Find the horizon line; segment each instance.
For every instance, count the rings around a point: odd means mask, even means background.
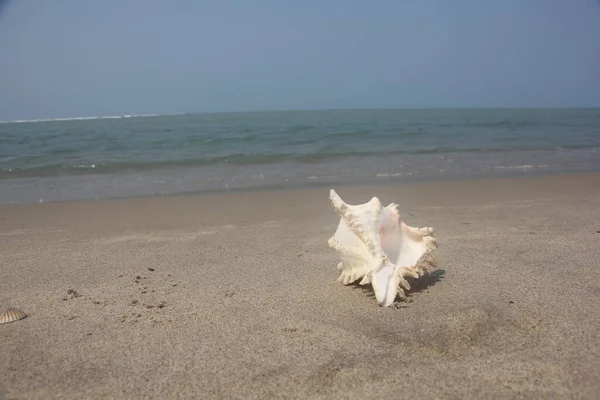
[[[459,106],[457,107],[364,107],[342,108],[313,108],[254,110],[222,111],[193,111],[166,113],[149,113],[133,114],[86,116],[55,117],[28,119],[0,120],[1,124],[12,123],[43,122],[53,122],[102,119],[122,119],[167,116],[190,115],[229,114],[275,113],[294,112],[320,112],[343,111],[374,111],[379,110],[383,111],[402,110],[529,110],[576,109],[585,110],[600,109],[600,106],[505,106]]]

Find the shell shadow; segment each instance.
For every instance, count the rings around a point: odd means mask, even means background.
[[[420,293],[427,290],[442,280],[447,271],[443,269],[439,268],[425,274],[418,279],[412,278],[406,278],[411,288],[409,291],[405,291],[407,298],[411,296],[411,294]],[[364,285],[359,285],[360,279],[346,286],[348,286],[356,290],[360,290],[370,297],[375,298],[374,290],[370,284]]]
[[[428,273],[427,273],[418,279],[412,278],[406,278],[412,288],[407,293],[407,295],[414,293],[419,293],[424,291],[435,285],[436,283],[440,282],[446,273],[446,270],[442,269],[437,269]]]

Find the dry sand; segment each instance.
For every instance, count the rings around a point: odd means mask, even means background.
[[[183,398],[267,398],[512,399],[518,398],[599,399],[600,391],[600,175],[574,175],[503,180],[427,183],[372,187],[336,187],[337,192],[349,203],[365,202],[376,195],[385,203],[395,201],[408,224],[434,226],[439,242],[439,270],[413,287],[406,307],[380,308],[369,290],[336,282],[337,254],[326,245],[339,219],[328,203],[328,189],[276,191],[98,202],[0,206],[0,308],[18,307],[30,314],[26,319],[0,326],[0,399]]]

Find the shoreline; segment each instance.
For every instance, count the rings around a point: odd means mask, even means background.
[[[600,389],[600,312],[595,304],[600,291],[600,173],[522,178],[407,183],[387,185],[333,186],[349,205],[365,202],[377,195],[383,204],[398,202],[400,215],[411,226],[433,226],[438,242],[438,269],[426,279],[412,281],[407,301],[394,308],[379,308],[369,288],[337,283],[339,257],[327,244],[340,219],[328,203],[328,188],[239,192],[63,203],[0,205],[0,308],[17,307],[29,314],[25,319],[0,326],[0,397],[31,399],[130,398],[388,398],[402,397],[507,399],[512,398],[595,399]]]
[[[473,181],[495,181],[561,177],[570,176],[574,178],[583,177],[600,174],[600,170],[593,168],[579,168],[566,171],[562,169],[551,170],[535,169],[513,169],[491,173],[487,172],[460,174],[453,174],[449,176],[432,175],[426,176],[398,176],[362,178],[351,181],[345,180],[305,180],[300,182],[288,183],[267,184],[248,187],[216,188],[182,191],[161,194],[149,193],[142,194],[86,197],[71,199],[49,200],[40,199],[36,201],[14,201],[0,202],[0,206],[9,205],[70,203],[85,202],[94,202],[143,199],[155,199],[188,196],[197,196],[259,192],[317,190],[332,187],[353,187],[358,186],[375,187],[399,185],[432,184],[444,182],[454,182],[458,183]],[[0,179],[0,188],[3,181]],[[79,177],[85,178],[85,175]]]

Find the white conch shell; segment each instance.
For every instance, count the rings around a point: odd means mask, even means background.
[[[335,234],[329,239],[328,244],[340,253],[341,261],[336,268],[341,272],[338,280],[347,285],[361,278],[360,285],[371,283],[379,305],[387,307],[393,303],[397,295],[405,297],[404,289],[409,290],[410,286],[405,277],[418,278],[437,265],[431,254],[437,247],[437,242],[431,227],[415,228],[404,223],[400,218],[396,204],[392,203],[384,208],[376,196],[367,203],[358,205],[347,205],[333,189],[330,192],[329,201],[341,219]]]

